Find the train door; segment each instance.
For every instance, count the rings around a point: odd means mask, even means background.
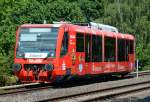
[[[132,40],[126,40],[126,57],[128,65],[128,69],[126,70],[130,71],[134,70],[134,41]]]
[[[98,74],[102,73],[103,70],[102,69],[103,66],[102,61],[102,36],[100,35],[94,35],[93,33],[92,37],[91,41],[92,39],[91,44],[92,42],[91,46],[92,44],[91,50],[92,48],[91,55],[91,60],[92,68],[91,66],[89,70],[91,74]]]
[[[91,62],[91,50],[92,50],[91,46],[91,42],[92,38],[91,40],[91,34],[86,34],[85,37],[85,69],[86,67],[87,71],[86,70],[87,74],[90,74],[91,72],[90,68],[92,67]]]
[[[118,61],[117,59],[118,63],[118,72],[122,72],[125,71],[123,72],[128,71],[130,71],[134,68],[132,68],[134,63],[132,62],[134,62],[133,58],[134,60],[133,49],[134,48],[133,45],[132,41],[125,39],[122,38],[121,40],[119,37],[118,42],[118,54],[117,52],[118,56]]]
[[[105,44],[104,45],[104,50],[105,54],[104,52],[105,60],[104,58],[105,63],[104,61],[104,65],[103,69],[104,73],[116,72],[117,68],[116,70],[116,38],[114,37],[105,36],[104,39]]]
[[[94,35],[88,34],[86,35],[85,36],[85,61],[86,73],[89,74],[98,74],[102,72],[102,36],[98,35],[96,35],[92,34]]]
[[[126,45],[127,45],[126,42],[127,41],[123,38],[118,38],[117,41],[117,49],[118,47],[117,52],[118,50],[117,55],[117,61],[118,63],[117,64],[118,68],[117,66],[117,71],[120,72],[127,71],[126,65],[127,66],[128,57],[127,54],[128,56],[127,52],[128,54],[127,49],[128,49]]]
[[[79,32],[81,33],[77,32],[76,35],[76,65],[75,63],[76,67],[76,72],[80,75],[85,75],[86,74],[85,61],[84,45],[84,41],[85,37],[84,38],[84,33]]]

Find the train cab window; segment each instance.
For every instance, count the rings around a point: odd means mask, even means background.
[[[101,36],[93,35],[92,36],[92,62],[101,62],[102,60],[102,37]]]
[[[107,37],[104,38],[105,42],[105,61],[108,62],[114,62],[115,60],[115,38]]]
[[[66,54],[68,50],[68,32],[65,32],[63,38],[62,42],[61,51],[60,55],[62,56]]]
[[[118,53],[117,51],[118,56],[118,60],[119,62],[122,61],[126,61],[127,57],[126,59],[126,48],[127,48],[126,44],[126,40],[124,39],[118,39],[118,45],[117,43],[118,47]]]
[[[76,38],[76,52],[84,52],[84,34],[80,33],[77,33]]]

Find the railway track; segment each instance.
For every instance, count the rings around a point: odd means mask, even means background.
[[[68,102],[86,102],[99,100],[103,100],[108,99],[122,95],[124,95],[134,93],[139,91],[143,91],[149,89],[150,89],[150,81],[148,81],[144,82],[137,83],[126,85],[114,87],[109,88],[105,89],[104,89],[93,91],[82,93],[75,94],[59,97],[51,98],[37,101],[40,102],[49,102],[53,101],[55,102],[59,101]]]
[[[86,101],[90,101],[98,99],[102,99],[110,97],[113,97],[121,94],[121,92],[118,91],[118,94],[117,91],[120,88],[122,90],[124,89],[126,92],[122,91],[122,92],[122,94],[136,91],[146,89],[144,88],[149,88],[150,86],[150,82],[146,82],[144,83],[138,83],[138,84],[122,86],[118,87],[114,87],[110,89],[109,88],[101,90],[92,91],[84,93],[69,95],[61,97],[49,98],[51,99],[40,100],[40,102],[48,101],[52,101],[63,100],[63,101],[68,100],[82,100],[83,102]],[[0,95],[11,95],[21,93],[23,93],[35,91],[37,90],[38,91],[43,89],[47,89],[52,87],[53,86],[49,83],[42,84],[36,83],[32,84],[28,84],[20,85],[5,87],[1,87],[0,90]],[[142,71],[144,72],[139,72],[139,76],[150,75],[150,71]],[[125,90],[126,89],[124,88],[131,89],[128,87],[136,87],[134,86],[139,86],[137,89],[131,90]],[[97,97],[93,97],[93,99],[91,96],[97,95],[99,94],[101,95]],[[137,74],[134,72],[129,75],[131,75],[135,76]],[[86,97],[90,95],[90,98]],[[104,92],[107,92],[105,95]],[[111,93],[111,92],[115,92],[116,93]],[[85,97],[85,100],[82,99]],[[144,86],[146,87],[141,87]],[[102,94],[103,91],[103,96]],[[107,94],[110,93],[112,94]],[[141,86],[139,85],[143,85]],[[112,91],[113,90],[115,91]],[[90,100],[87,100],[88,99]]]
[[[146,70],[148,71],[139,71],[138,74],[140,76],[146,75],[150,75],[150,70]],[[136,76],[137,72],[133,72],[131,73],[128,74],[131,75]]]
[[[2,87],[0,89],[0,95],[8,95],[22,93],[33,91],[39,90],[46,89],[51,87],[50,83],[43,83],[45,84],[41,83],[43,84],[39,83],[34,83],[30,84],[25,84],[12,86]]]

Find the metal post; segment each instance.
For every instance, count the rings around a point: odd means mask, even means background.
[[[45,21],[44,19],[43,24],[46,24],[46,20]]]
[[[136,66],[137,64],[136,71],[137,75],[136,75],[138,79],[138,58],[137,61]]]

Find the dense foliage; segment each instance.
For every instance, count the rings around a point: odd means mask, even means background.
[[[124,33],[128,33],[132,34],[136,36],[136,54],[137,58],[141,60],[143,65],[145,69],[150,67],[150,32],[150,0],[0,0],[0,84],[6,82],[6,81],[2,79],[7,79],[7,76],[11,76],[12,75],[11,68],[13,61],[13,51],[15,40],[15,33],[17,26],[18,26],[25,23],[43,23],[43,19],[47,21],[47,23],[52,23],[52,21],[59,21],[62,19],[73,22],[86,22],[93,21],[108,24],[115,26],[119,29],[120,32]]]

